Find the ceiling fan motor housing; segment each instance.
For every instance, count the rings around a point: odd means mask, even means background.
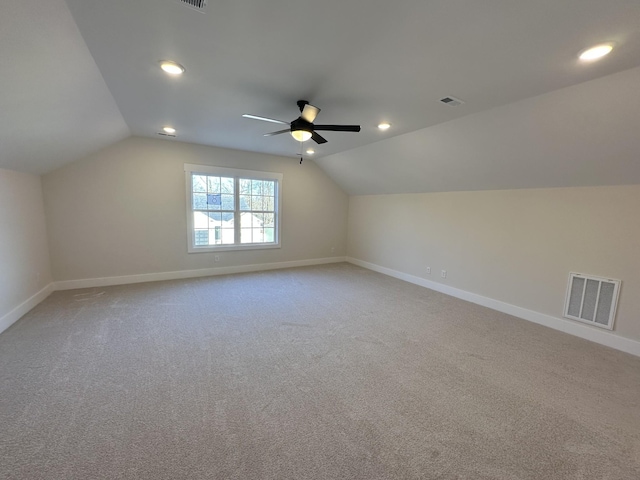
[[[272,136],[290,132],[294,139],[301,142],[311,139],[319,144],[327,143],[327,140],[319,134],[315,130],[328,131],[359,132],[361,129],[359,125],[314,125],[314,122],[321,109],[312,105],[306,100],[298,100],[296,105],[300,108],[301,116],[289,123],[289,129],[282,130],[265,134],[263,136]],[[287,122],[271,118],[245,114],[243,116],[248,118],[287,125]]]
[[[291,129],[292,131],[301,130],[312,132],[313,130],[313,124],[310,123],[301,118],[299,118],[291,122]]]

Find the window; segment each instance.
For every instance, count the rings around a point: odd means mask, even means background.
[[[189,252],[203,252],[227,249],[245,249],[280,248],[279,222],[282,174],[243,170],[209,166],[184,164],[186,177]]]

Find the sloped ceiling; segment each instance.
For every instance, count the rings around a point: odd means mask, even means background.
[[[67,0],[68,11],[61,0],[37,0],[28,7],[17,1],[2,18],[2,52],[21,66],[10,74],[9,90],[0,92],[3,126],[0,166],[43,172],[130,134],[155,138],[162,125],[175,126],[180,141],[295,157],[302,148],[288,135],[263,137],[279,126],[240,117],[244,112],[290,121],[297,117],[296,99],[307,99],[322,109],[317,123],[361,123],[362,133],[326,132],[329,143],[315,147],[315,161],[349,193],[384,193],[630,183],[639,182],[637,154],[640,142],[633,137],[631,123],[637,121],[639,92],[633,86],[640,64],[640,2],[624,0],[539,0],[532,2],[457,0],[322,0],[258,0],[210,1],[203,14],[172,0]],[[601,62],[586,64],[577,61],[578,51],[602,41],[615,41],[618,48]],[[177,60],[187,68],[184,76],[170,79],[157,68],[160,59]],[[467,101],[455,109],[439,103],[439,99],[450,94]],[[393,123],[385,134],[375,127],[381,120]],[[6,107],[20,113],[13,119]],[[30,130],[34,117],[38,128]]]
[[[325,171],[349,194],[380,194],[582,186],[640,184],[640,67],[471,115],[317,160]]]
[[[3,1],[0,10],[0,56],[2,63],[0,74],[0,168],[36,173],[45,173],[130,135],[130,131],[81,36],[65,2],[61,0],[40,1]]]

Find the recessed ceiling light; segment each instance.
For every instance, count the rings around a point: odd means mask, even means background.
[[[175,62],[171,61],[161,61],[160,64],[161,69],[167,73],[173,75],[180,75],[185,72],[185,68],[181,65]]]
[[[613,49],[614,45],[611,43],[605,43],[590,48],[582,52],[579,56],[580,60],[585,61],[593,61],[601,58],[610,53]]]
[[[316,152],[312,149],[308,149],[307,151],[306,149],[306,153],[310,155],[312,155]]]
[[[172,127],[170,127],[166,126],[168,127],[163,127],[163,131],[168,134],[174,134],[176,133],[176,129]]]
[[[385,122],[378,124],[378,128],[381,130],[386,130],[390,128],[391,124],[386,122]]]

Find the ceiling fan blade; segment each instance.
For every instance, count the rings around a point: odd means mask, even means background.
[[[358,132],[360,132],[361,128],[359,125],[314,125],[314,130],[333,131]]]
[[[318,144],[328,143],[327,142],[327,140],[314,131],[313,133],[312,131],[312,140],[313,140]]]
[[[287,122],[275,119],[247,114],[243,114],[242,117],[252,119],[270,122],[272,123],[283,124],[289,124],[289,122]]]
[[[272,136],[284,133],[287,133],[291,131],[290,129],[283,129],[285,130],[275,131],[277,132],[272,132],[264,134],[264,136]]]
[[[317,116],[320,111],[320,109],[312,105],[308,104],[306,104],[303,109],[301,113],[301,118],[310,123],[314,123],[313,122]]]

